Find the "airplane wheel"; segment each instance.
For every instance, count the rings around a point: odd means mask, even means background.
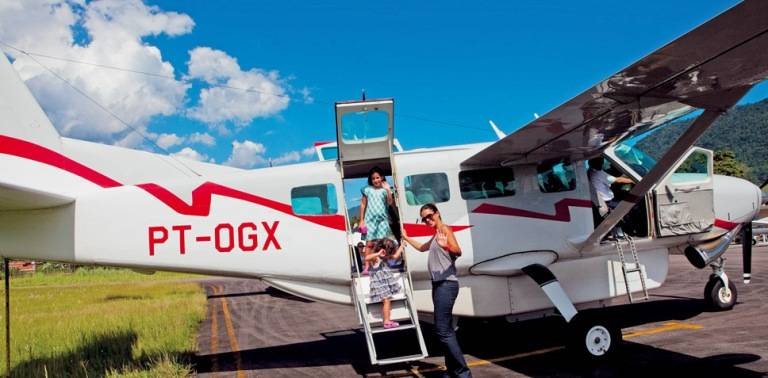
[[[730,293],[726,292],[725,288],[721,280],[715,276],[711,276],[705,287],[704,294],[705,300],[710,307],[719,311],[732,309],[737,301],[737,291],[734,283],[730,279],[728,283],[728,288],[730,289]]]
[[[591,362],[602,361],[614,354],[622,340],[621,329],[609,322],[594,316],[578,313],[572,320],[569,325],[570,329],[568,348],[576,357],[584,358]]]

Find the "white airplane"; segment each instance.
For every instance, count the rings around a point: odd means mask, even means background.
[[[394,101],[380,100],[336,103],[337,159],[248,171],[155,154],[61,137],[5,57],[0,57],[0,253],[5,257],[257,278],[288,292],[316,300],[354,305],[365,330],[372,363],[384,364],[426,357],[416,312],[432,312],[426,254],[406,249],[406,270],[398,275],[405,288],[392,319],[408,319],[400,329],[415,329],[421,354],[380,359],[372,339],[382,331],[379,309],[366,297],[366,279],[357,273],[344,199],[343,180],[364,177],[372,166],[381,166],[394,181],[402,226],[410,236],[428,241],[432,230],[418,222],[420,205],[436,202],[444,221],[452,227],[464,254],[456,261],[461,287],[454,311],[457,317],[507,316],[510,320],[558,313],[571,325],[573,349],[591,358],[601,358],[613,351],[622,337],[617,325],[588,309],[620,296],[647,297],[647,290],[661,286],[667,276],[669,253],[684,252],[694,266],[714,269],[704,296],[716,308],[731,308],[737,299],[735,287],[723,271],[721,255],[742,225],[751,221],[760,205],[760,189],[746,181],[712,174],[712,151],[691,147],[698,136],[768,74],[768,1],[747,0],[645,57],[500,140],[494,142],[392,153]],[[635,181],[632,187],[618,189],[619,205],[596,225],[593,219],[593,205],[585,159],[603,155],[613,168]],[[686,114],[696,118],[666,151],[643,151],[643,140],[671,120]],[[603,239],[621,220],[628,237],[613,241]]]

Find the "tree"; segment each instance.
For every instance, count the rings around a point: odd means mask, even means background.
[[[714,173],[722,175],[746,178],[749,170],[746,164],[738,160],[734,152],[728,149],[715,151],[714,156]]]

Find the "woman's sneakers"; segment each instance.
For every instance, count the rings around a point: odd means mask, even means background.
[[[394,321],[387,321],[386,323],[385,321],[383,327],[388,329],[393,328],[399,327],[399,323]]]

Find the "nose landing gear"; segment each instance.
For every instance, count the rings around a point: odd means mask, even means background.
[[[733,282],[729,280],[723,269],[725,259],[721,258],[716,262],[709,265],[713,268],[713,273],[710,277],[704,289],[704,298],[708,306],[712,309],[719,311],[729,310],[733,308],[737,300],[737,291]]]

